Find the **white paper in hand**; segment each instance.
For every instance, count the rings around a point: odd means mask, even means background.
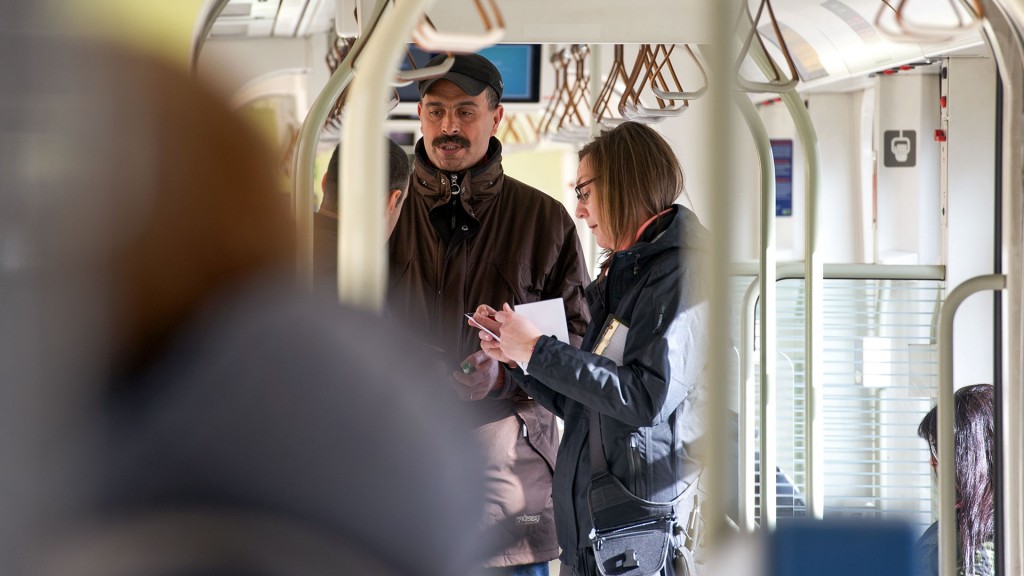
[[[525,317],[538,328],[543,335],[552,336],[560,341],[568,343],[568,333],[564,302],[561,298],[556,298],[530,303],[519,304],[514,307],[515,312]],[[524,373],[527,373],[527,362],[520,363]]]

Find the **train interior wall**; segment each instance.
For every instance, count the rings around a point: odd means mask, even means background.
[[[915,436],[916,423],[934,401],[937,367],[935,332],[938,307],[946,291],[972,276],[994,271],[995,69],[991,57],[953,55],[900,73],[864,75],[831,86],[820,83],[802,95],[814,125],[821,157],[821,253],[826,263],[945,264],[945,282],[913,283],[887,281],[826,283],[826,412],[853,419],[856,425],[827,428],[826,516],[907,516],[923,529],[932,518],[933,487],[923,443]],[[265,100],[246,103],[248,107],[273,109],[272,131],[286,150],[288,134],[298,126],[310,99],[319,92],[329,75],[323,60],[330,34],[286,41],[237,41],[210,39],[199,71],[216,74],[227,92],[237,94],[278,70],[291,70],[294,75],[291,106]],[[731,229],[736,262],[753,262],[758,258],[759,163],[747,128],[738,122],[730,128],[710,125],[707,98],[693,101],[686,112],[655,124],[679,156],[686,179],[686,197],[679,199],[706,220],[714,191],[709,184],[707,147],[702,145],[714,130],[734,129],[736,147],[729,161],[742,201]],[[801,282],[785,281],[779,284],[779,413],[778,462],[799,490],[805,485],[804,396]],[[754,95],[753,100],[772,140],[792,147],[789,208],[776,217],[777,258],[782,262],[804,259],[805,174],[800,141],[788,110],[769,95]],[[573,213],[577,143],[542,139],[506,143],[506,172],[554,195]],[[992,295],[975,295],[956,316],[955,384],[993,381]],[[404,109],[386,122],[386,130],[418,137],[418,122]],[[694,63],[678,59],[684,86],[703,82]],[[546,64],[551,53],[566,46],[547,45],[541,90],[550,92],[555,74]],[[595,45],[592,56],[605,71],[612,60],[611,45]],[[579,232],[594,270],[599,252],[583,226]],[[318,164],[321,169],[337,134],[323,136]],[[913,159],[894,151],[910,139]],[[510,106],[509,116],[542,113]],[[627,44],[625,61],[630,65],[638,47]],[[737,279],[737,292],[750,280]]]

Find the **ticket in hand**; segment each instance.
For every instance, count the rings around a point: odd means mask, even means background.
[[[474,319],[473,315],[469,313],[465,313],[466,318],[470,321],[471,325],[472,325],[480,329],[493,338],[496,342],[501,342],[501,338],[496,334],[490,330],[485,327],[481,325]]]

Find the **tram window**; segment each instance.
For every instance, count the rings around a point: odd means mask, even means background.
[[[542,47],[540,44],[498,44],[477,52],[492,62],[501,74],[504,83],[502,103],[540,103],[540,82],[541,68],[540,63]],[[418,68],[422,67],[437,53],[424,51],[414,45],[408,45],[409,50]],[[415,83],[408,86],[398,88],[400,102],[419,102],[418,88]],[[403,60],[402,71],[410,68],[408,61]]]

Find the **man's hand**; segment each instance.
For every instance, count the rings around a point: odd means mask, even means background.
[[[462,364],[462,369],[452,372],[452,386],[459,398],[466,401],[476,401],[484,399],[491,391],[499,387],[503,379],[503,369],[500,363],[487,355],[484,351],[480,350],[466,358]]]
[[[469,324],[474,327],[483,327],[495,334],[500,334],[501,326],[495,319],[496,310],[486,305],[479,305],[473,315],[473,319]],[[508,357],[507,358],[501,350],[499,342],[493,338],[486,332],[482,330],[478,332],[481,340],[481,349],[490,357],[500,362],[515,365]]]

